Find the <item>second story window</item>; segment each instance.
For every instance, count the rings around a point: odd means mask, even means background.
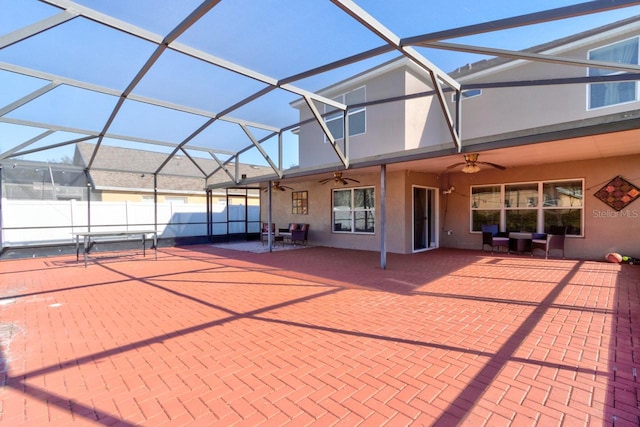
[[[325,121],[333,136],[337,140],[344,138],[344,129],[343,112],[325,104]],[[349,137],[366,133],[366,107],[362,106],[348,109],[349,131]],[[345,104],[349,106],[361,104],[365,103],[366,99],[366,93],[364,86],[334,98],[334,100]]]
[[[482,95],[482,90],[480,89],[466,89],[468,90],[463,90],[461,93],[461,99],[463,100],[469,98],[476,97]],[[457,93],[453,93],[451,99],[454,103],[457,99]]]
[[[589,84],[588,97],[588,108],[592,109],[610,106],[635,101],[638,99],[637,92],[637,84],[633,81],[626,81],[622,82],[598,83]],[[639,38],[636,37],[615,43],[589,51],[588,59],[591,60],[637,65],[639,64]],[[614,74],[619,74],[620,72],[608,69],[589,68],[588,73],[589,77],[596,76],[604,76]]]

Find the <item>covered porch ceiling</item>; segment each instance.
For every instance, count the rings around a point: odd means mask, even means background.
[[[640,129],[630,130],[543,142],[534,144],[513,146],[489,149],[485,151],[475,151],[480,153],[479,160],[501,165],[509,169],[526,166],[568,162],[592,159],[638,154],[637,142],[640,137]],[[427,173],[440,174],[445,173],[450,165],[463,161],[462,155],[456,154],[421,160],[415,160],[387,165],[387,171],[402,170],[407,169]],[[459,172],[460,168],[450,170],[453,172]]]

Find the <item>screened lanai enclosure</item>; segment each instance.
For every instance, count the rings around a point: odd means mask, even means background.
[[[638,46],[633,43],[583,60],[527,48],[640,15],[640,1],[479,1],[275,0],[260,1],[240,0],[110,0],[0,0],[0,243],[2,247],[72,244],[74,232],[151,229],[170,242],[258,238],[261,223],[271,220],[261,215],[260,204],[269,203],[274,182],[299,180],[344,170],[377,167],[404,161],[422,160],[421,171],[437,173],[466,151],[463,100],[481,90],[492,91],[503,87],[587,83],[618,85],[605,96],[637,98]],[[372,120],[386,121],[361,113],[372,106],[397,102],[399,96],[361,89],[338,96],[325,95],[327,88],[337,87],[344,81],[404,57],[431,88],[428,92],[406,89],[401,98],[416,100],[437,112],[440,137],[408,154],[391,143],[373,156],[350,146],[350,136],[367,128]],[[499,81],[476,87],[456,78],[475,65],[496,58],[592,69],[580,77],[526,75],[520,81]],[[310,142],[331,154],[329,158],[301,148],[301,127],[318,129],[322,137]],[[545,109],[544,99],[530,99],[535,102]]]
[[[246,188],[233,188],[205,191],[200,196],[169,191],[166,187],[154,187],[152,174],[149,180],[146,175],[129,173],[129,177],[134,180],[151,182],[150,186],[118,187],[117,194],[95,184],[105,177],[98,171],[89,175],[72,167],[51,164],[17,164],[3,172],[3,245],[5,249],[14,248],[53,245],[57,246],[72,243],[75,233],[91,230],[98,233],[144,230],[156,230],[160,238],[171,244],[178,242],[189,242],[243,240],[257,238],[260,227],[259,200],[258,189]],[[163,193],[159,195],[155,188],[162,188]],[[163,182],[157,176],[155,182]],[[116,235],[110,240],[119,240]]]

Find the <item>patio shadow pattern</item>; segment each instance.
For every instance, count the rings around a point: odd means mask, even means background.
[[[2,384],[0,418],[2,425],[192,425],[419,425],[509,425],[514,426],[639,425],[637,370],[639,346],[640,267],[593,261],[558,259],[443,249],[409,255],[387,254],[388,269],[381,270],[378,253],[314,247],[296,251],[253,253],[203,245],[159,250],[157,262],[138,255],[91,260],[86,269],[71,256],[0,261],[0,332]]]

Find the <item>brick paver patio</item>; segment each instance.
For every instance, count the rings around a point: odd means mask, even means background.
[[[388,255],[388,270],[379,268],[379,253],[321,248],[258,254],[203,246],[161,249],[157,262],[138,254],[92,260],[87,268],[68,257],[0,261],[1,426],[68,425],[245,425],[346,425],[587,426],[639,424],[637,368],[640,355],[640,266],[510,255],[443,249],[412,255]]]

